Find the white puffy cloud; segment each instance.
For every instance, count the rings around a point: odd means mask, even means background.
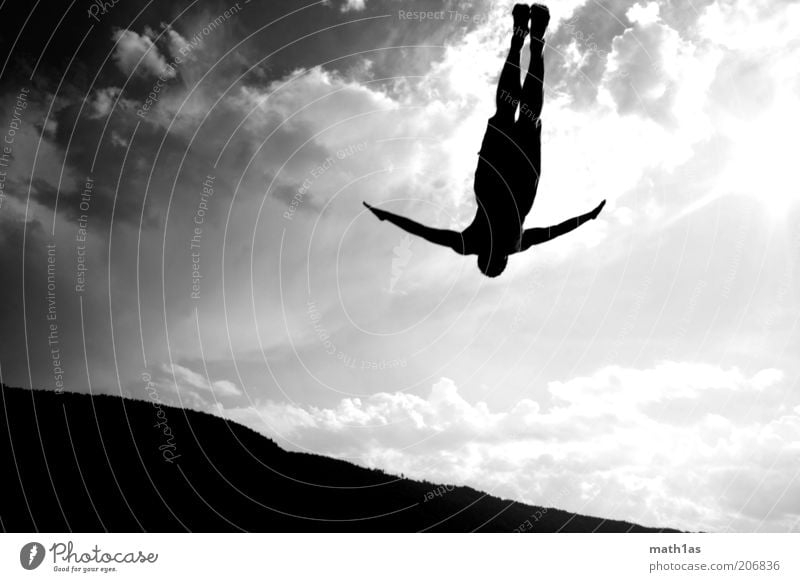
[[[126,75],[137,74],[141,76],[162,76],[167,79],[175,76],[174,70],[167,68],[167,63],[150,37],[146,34],[140,35],[134,31],[125,29],[114,31],[113,40],[117,43],[113,56],[119,70]]]
[[[652,369],[644,370],[628,369],[617,366],[610,366],[599,371],[592,376],[576,378],[564,383],[554,382],[550,384],[550,393],[558,399],[588,409],[603,409],[636,408],[644,404],[682,398],[695,398],[705,391],[722,389],[727,390],[763,389],[781,380],[783,376],[779,370],[766,369],[749,378],[737,368],[723,369],[713,365],[664,362]]]
[[[646,9],[637,4],[626,13],[634,25],[614,38],[604,81],[604,88],[609,91],[617,109],[622,114],[637,113],[674,127],[697,123],[697,111],[701,110],[707,88],[713,78],[713,74],[719,58],[715,51],[702,49],[683,37],[680,32],[660,20],[658,6],[651,2]],[[695,111],[686,110],[687,106],[693,106]],[[680,94],[691,92],[690,96]],[[707,122],[703,127],[708,131]]]
[[[194,58],[191,53],[193,46],[178,32],[172,28],[168,28],[167,33],[168,47],[170,55],[173,59]]]
[[[211,393],[213,398],[235,396],[241,396],[242,392],[235,383],[228,380],[211,381],[206,377],[186,367],[174,363],[171,367],[167,364],[161,364],[160,371],[164,374],[158,383],[160,387],[173,391],[177,388],[178,392],[181,396],[188,396],[192,405],[197,405],[206,401],[205,394]]]
[[[354,11],[360,11],[365,9],[366,5],[366,0],[345,0],[339,9],[343,12]]]
[[[782,383],[782,372],[768,368],[749,376],[737,368],[723,368],[709,364],[665,362],[648,369],[604,368],[589,376],[548,384],[551,403],[523,399],[505,412],[492,411],[484,402],[468,403],[451,380],[444,378],[434,384],[427,398],[407,393],[378,393],[366,398],[344,398],[332,409],[266,401],[252,408],[215,408],[217,413],[255,428],[291,448],[310,450],[421,478],[464,483],[515,499],[648,524],[692,529],[789,530],[800,514],[799,485],[793,470],[799,460],[800,416],[770,404],[758,405],[759,398]],[[730,420],[737,413],[727,402],[734,398],[749,399],[753,418],[745,422]]]
[[[103,117],[109,114],[116,98],[120,92],[119,87],[108,87],[96,90],[92,100],[90,101],[88,114],[90,118],[95,119]]]
[[[774,2],[770,0],[716,0],[703,11],[697,23],[699,31],[705,39],[730,49],[752,52],[767,49],[787,49],[795,42],[800,28],[800,4],[793,2]]]
[[[655,23],[659,18],[660,9],[657,2],[649,2],[645,4],[636,4],[627,10],[626,16],[631,22],[635,22],[644,25]]]

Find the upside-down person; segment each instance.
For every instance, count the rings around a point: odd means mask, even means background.
[[[539,181],[541,162],[541,114],[543,102],[544,50],[544,34],[549,22],[549,12],[546,6],[517,4],[512,11],[514,26],[509,53],[499,79],[496,97],[496,113],[489,119],[480,152],[474,182],[474,190],[478,206],[475,218],[462,232],[428,227],[410,219],[363,203],[381,220],[387,220],[406,231],[465,255],[477,255],[478,267],[485,276],[496,277],[505,269],[509,255],[524,251],[530,247],[556,238],[597,217],[605,204],[605,199],[590,212],[549,227],[524,229],[523,224],[533,204]],[[531,59],[525,82],[520,84],[520,53],[528,33],[530,37]]]

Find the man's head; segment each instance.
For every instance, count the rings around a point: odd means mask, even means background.
[[[478,267],[482,273],[488,277],[496,277],[503,272],[507,264],[508,256],[496,252],[483,254],[478,256]]]

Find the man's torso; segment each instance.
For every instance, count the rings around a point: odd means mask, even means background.
[[[530,210],[535,196],[540,168],[540,128],[536,128],[531,135],[529,124],[496,125],[490,120],[483,141],[475,174],[474,187],[478,208],[475,219],[462,233],[469,254],[479,254],[490,247],[500,248],[508,254],[519,251],[525,218]]]

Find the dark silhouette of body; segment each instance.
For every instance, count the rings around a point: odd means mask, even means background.
[[[573,230],[588,220],[596,218],[605,204],[605,199],[592,211],[550,227],[524,229],[523,224],[533,204],[539,181],[541,162],[541,114],[543,102],[544,49],[544,33],[549,22],[549,12],[545,6],[536,4],[531,8],[523,4],[516,4],[513,10],[514,26],[510,49],[498,82],[495,115],[489,119],[479,155],[479,160],[475,174],[474,187],[478,208],[473,222],[461,232],[429,227],[407,218],[363,203],[380,219],[389,221],[410,233],[424,238],[430,242],[448,247],[462,255],[477,254],[479,270],[493,278],[503,272],[509,255],[527,250],[531,246],[545,242]],[[530,36],[531,60],[524,84],[520,85],[520,53],[528,32]]]

